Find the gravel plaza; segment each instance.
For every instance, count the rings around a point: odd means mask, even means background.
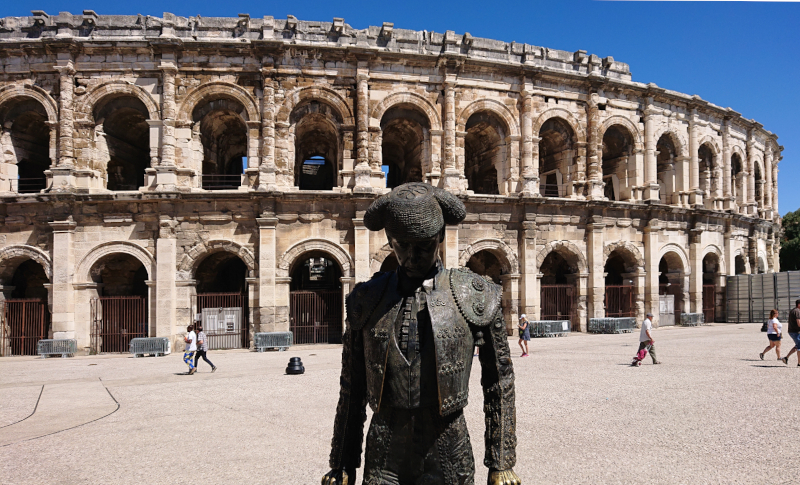
[[[208,356],[220,369],[215,373],[201,360],[198,374],[187,376],[180,352],[164,357],[135,359],[128,355],[77,356],[71,359],[14,357],[0,359],[0,484],[85,484],[182,483],[317,484],[326,470],[337,396],[341,346],[295,346],[287,352],[214,351]],[[770,352],[762,362],[758,357],[768,341],[759,324],[717,324],[702,327],[657,329],[654,334],[661,366],[652,366],[649,355],[639,369],[628,365],[638,346],[638,333],[614,335],[573,334],[566,338],[533,339],[530,357],[521,358],[515,337],[509,338],[516,374],[518,455],[516,469],[524,484],[629,483],[692,484],[698,483],[797,484],[796,468],[792,461],[800,451],[800,373],[795,356],[786,367]],[[479,363],[475,360],[472,374],[471,403],[465,408],[477,464],[476,484],[485,483]],[[291,356],[301,357],[307,372],[299,377],[283,374]],[[793,346],[787,337],[783,342],[783,355]]]

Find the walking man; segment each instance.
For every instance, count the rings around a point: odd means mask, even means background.
[[[528,343],[530,340],[530,325],[527,319],[526,313],[520,316],[520,322],[518,323],[519,333],[519,339],[518,343],[523,352],[521,357],[526,357],[529,355],[528,350]]]
[[[202,324],[198,324],[197,328],[198,332],[197,337],[197,351],[194,358],[194,364],[197,369],[199,360],[201,357],[206,363],[210,365],[212,369],[212,373],[216,371],[216,366],[208,359],[206,354],[208,349],[207,340],[206,334],[203,332]]]
[[[640,335],[640,342],[638,350],[640,351],[650,345],[650,354],[653,364],[660,364],[661,362],[657,360],[655,351],[654,340],[652,336],[652,323],[653,313],[647,313],[645,319],[642,324]]]
[[[189,366],[189,370],[188,374],[191,375],[196,372],[196,368],[193,361],[194,354],[197,349],[197,337],[192,325],[189,325],[187,328],[188,335],[184,338],[185,345],[186,343],[183,359],[185,363]]]
[[[797,353],[798,363],[797,365],[800,366],[800,352],[798,352],[798,346],[800,346],[800,299],[796,300],[796,307],[790,311],[788,318],[788,332],[794,343],[794,346],[783,359],[784,364],[788,364],[788,359],[793,353]]]

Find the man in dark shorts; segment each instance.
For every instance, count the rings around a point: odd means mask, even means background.
[[[788,364],[788,360],[791,355],[796,352],[798,357],[798,366],[800,366],[800,352],[798,352],[796,348],[800,347],[800,299],[796,300],[796,307],[790,311],[788,318],[788,333],[794,342],[794,346],[784,358],[783,357],[784,364]]]
[[[522,350],[522,354],[521,357],[526,357],[529,355],[528,350],[528,343],[530,340],[530,325],[527,319],[526,314],[522,314],[520,318],[520,322],[518,323],[519,333],[519,345]]]

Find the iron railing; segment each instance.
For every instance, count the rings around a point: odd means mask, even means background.
[[[143,356],[147,354],[157,356],[163,356],[170,353],[170,343],[168,338],[164,337],[154,337],[150,338],[132,338],[129,345],[129,352],[136,357]]]
[[[235,190],[242,185],[242,175],[222,175],[210,174],[210,175],[201,175],[202,184],[202,188],[206,190]]]
[[[703,305],[704,322],[708,323],[716,321],[715,319],[716,313],[716,289],[715,285],[703,285],[703,300],[702,307]]]
[[[242,293],[206,293],[197,295],[197,308],[202,317],[203,329],[208,339],[208,350],[249,348],[249,309],[247,295]]]
[[[290,347],[293,343],[293,336],[292,332],[262,332],[254,334],[254,347],[258,352],[262,352],[266,349],[271,348],[276,348],[280,351],[284,351]]]
[[[77,352],[77,339],[42,339],[37,342],[37,353],[41,358],[45,358],[50,355],[61,355],[62,358],[71,357]]]
[[[625,318],[593,318],[589,319],[588,331],[591,333],[630,333],[635,329],[636,323],[636,319],[631,317]]]
[[[681,326],[698,326],[704,324],[704,313],[681,313],[678,320],[677,324]]]
[[[541,310],[540,317],[543,320],[567,320],[571,322],[574,330],[577,331],[579,323],[575,313],[574,295],[576,293],[574,285],[562,284],[556,285],[542,285],[540,293]]]
[[[0,324],[0,355],[4,356],[13,355],[37,355],[37,342],[47,336],[49,332],[50,315],[46,302],[38,299],[8,299],[3,302],[2,309],[2,320]]]
[[[541,320],[537,321],[529,321],[530,331],[530,337],[552,337],[567,336],[570,331],[570,324],[569,320]]]
[[[635,317],[634,290],[634,286],[617,285],[607,285],[605,288],[605,317],[612,318]]]
[[[342,295],[340,290],[324,291],[291,291],[290,329],[294,336],[295,343],[300,344],[329,343],[340,343],[342,334]]]
[[[12,191],[22,194],[25,193],[37,193],[47,188],[47,181],[46,177],[34,177],[32,178],[26,178],[12,179]]]
[[[128,352],[131,339],[136,338],[142,338],[147,336],[147,298],[140,296],[110,296],[93,299],[92,308],[94,316],[94,325],[91,346],[94,353],[123,353]]]

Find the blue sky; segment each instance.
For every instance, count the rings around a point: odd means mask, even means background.
[[[732,108],[747,118],[753,118],[779,136],[779,143],[785,147],[779,169],[779,202],[781,215],[800,208],[800,191],[793,186],[800,180],[800,77],[800,3],[704,2],[637,2],[549,1],[459,2],[419,0],[355,2],[307,0],[302,2],[244,1],[235,2],[139,0],[135,2],[60,1],[38,0],[34,2],[4,2],[0,16],[29,15],[31,9],[41,9],[52,15],[64,10],[79,14],[84,9],[93,9],[99,14],[160,15],[165,11],[185,16],[235,16],[239,13],[249,13],[252,17],[270,15],[280,18],[290,14],[304,20],[328,20],[338,16],[357,29],[393,21],[396,28],[421,30],[469,32],[474,36],[526,43],[570,51],[582,49],[602,57],[609,56],[630,64],[634,81],[655,83],[662,87],[699,96],[717,105]]]

